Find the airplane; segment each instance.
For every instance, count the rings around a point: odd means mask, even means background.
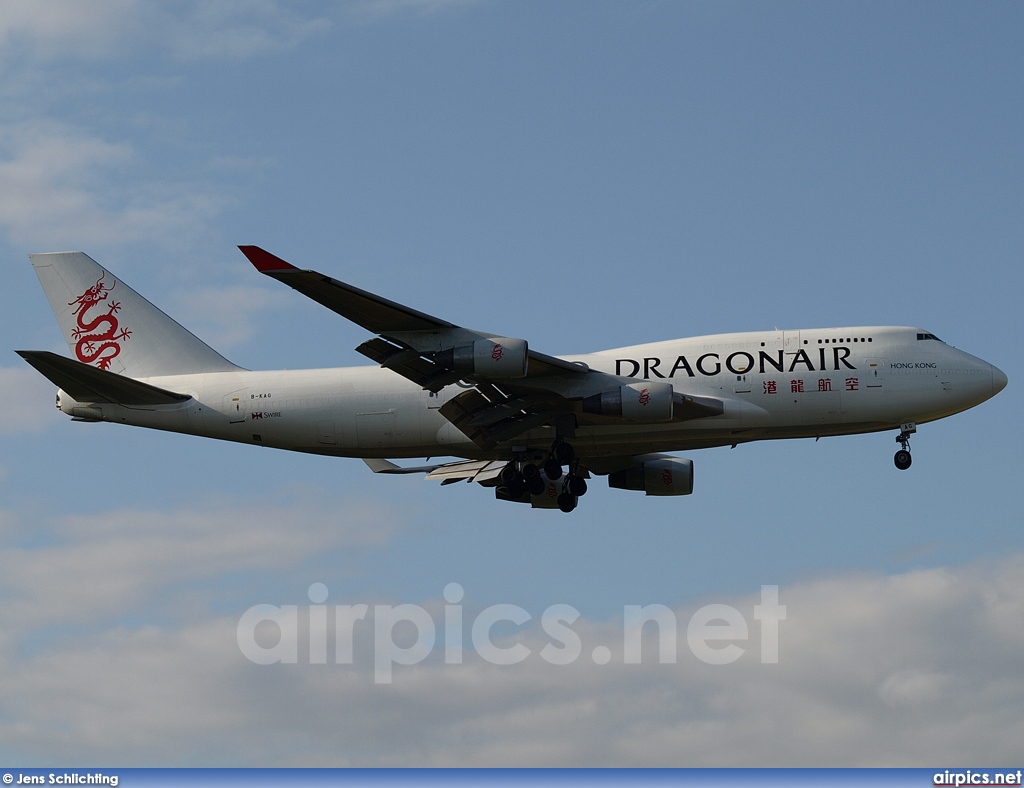
[[[894,464],[903,471],[911,466],[909,440],[918,425],[958,413],[991,398],[1007,385],[1007,376],[992,364],[956,349],[920,328],[887,326],[761,331],[682,338],[591,353],[554,356],[535,351],[526,340],[461,327],[311,270],[301,270],[257,246],[238,247],[256,269],[375,334],[355,349],[378,366],[307,370],[249,371],[233,364],[82,252],[31,254],[30,258],[74,358],[46,351],[16,351],[59,388],[55,406],[75,421],[119,423],[320,455],[359,458],[376,474],[422,473],[443,485],[466,480],[494,489],[496,499],[571,513],[595,476],[605,476],[610,487],[659,496],[689,495],[694,487],[693,461],[669,453],[773,439],[811,438],[899,430]],[[392,459],[426,458],[426,464],[401,466]],[[430,463],[434,457],[454,457],[455,461]]]

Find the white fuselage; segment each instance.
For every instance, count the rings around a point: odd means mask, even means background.
[[[893,429],[907,422],[925,423],[969,408],[995,395],[1007,383],[1004,375],[989,363],[956,349],[913,327],[859,327],[727,334],[679,339],[563,358],[609,374],[671,382],[677,392],[724,400],[724,414],[678,422],[638,424],[600,416],[578,426],[573,442],[579,455],[599,457],[692,449],[766,439],[826,436]],[[434,395],[385,368],[360,367],[291,371],[236,371],[147,378],[148,383],[193,397],[180,405],[147,407],[100,404],[83,406],[61,393],[58,406],[70,415],[297,451],[347,457],[390,458],[437,456],[502,459],[511,455],[513,442],[483,451],[437,412],[440,406],[463,390],[455,384]],[[515,438],[515,446],[550,446],[553,429],[544,426]]]

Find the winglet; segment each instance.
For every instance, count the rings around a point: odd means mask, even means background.
[[[251,245],[241,245],[238,247],[259,272],[264,273],[288,270],[299,270],[294,266],[272,254],[257,246]]]

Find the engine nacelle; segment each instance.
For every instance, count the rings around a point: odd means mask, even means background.
[[[526,377],[528,367],[528,345],[525,340],[505,337],[495,337],[476,341],[469,345],[455,347],[439,353],[435,356],[436,361],[452,369],[494,379],[514,379]]]
[[[613,488],[643,491],[648,495],[666,496],[687,495],[693,493],[693,464],[691,460],[682,458],[663,458],[646,461],[641,465],[611,473],[608,478],[608,485]]]
[[[638,422],[667,422],[673,419],[674,393],[672,384],[660,381],[643,381],[622,386],[618,389],[583,398],[582,406],[583,412],[596,415],[621,416],[624,420]]]

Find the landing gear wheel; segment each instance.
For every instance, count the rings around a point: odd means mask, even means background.
[[[543,466],[544,473],[550,481],[556,481],[562,477],[562,468],[557,459],[551,458],[546,461]]]
[[[553,448],[553,455],[555,460],[561,465],[569,465],[575,458],[576,454],[572,445],[564,442],[557,442]]]
[[[523,476],[517,474],[516,477],[506,482],[506,489],[509,495],[514,499],[521,498],[527,491],[527,482],[521,477]]]
[[[532,495],[542,495],[546,489],[546,483],[539,473],[535,476],[526,478],[525,483],[527,491]]]
[[[586,494],[587,490],[587,484],[585,479],[577,475],[571,475],[567,477],[565,484],[566,491],[576,497],[580,497]]]
[[[567,492],[561,492],[557,498],[557,504],[559,509],[563,512],[567,513],[571,512],[576,508],[578,501],[576,497]]]
[[[910,437],[916,430],[916,424],[909,422],[902,425],[900,434],[896,437],[896,441],[900,444],[901,448],[894,456],[894,464],[900,470],[906,470],[910,468],[912,461],[909,442]]]
[[[523,466],[522,471],[523,477],[529,482],[531,479],[539,477],[541,471],[535,463],[529,463]]]
[[[504,466],[500,473],[500,477],[501,481],[507,483],[513,480],[520,475],[513,461]]]

